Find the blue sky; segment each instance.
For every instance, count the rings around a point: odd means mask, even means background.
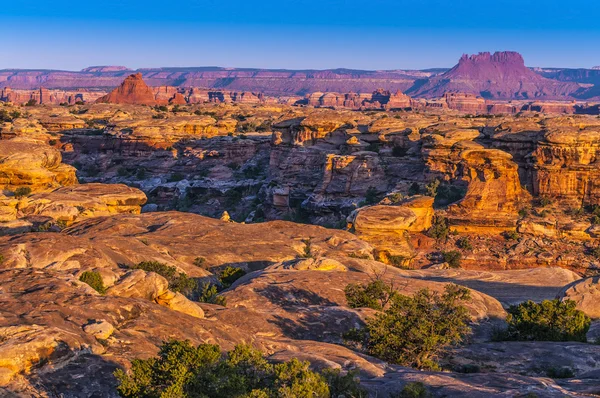
[[[173,0],[169,1],[141,0],[3,0],[0,10],[0,68],[43,68],[77,70],[90,65],[124,65],[132,68],[170,66],[207,66],[318,69],[342,67],[360,69],[412,69],[453,66],[462,54],[482,51],[513,50],[522,52],[528,66],[589,67],[600,65],[600,2],[584,2],[513,0],[368,0],[278,0]]]

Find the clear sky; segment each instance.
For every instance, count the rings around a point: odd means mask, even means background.
[[[123,65],[131,68],[170,66],[205,66],[319,69],[342,67],[360,69],[415,69],[453,66],[462,54],[482,51],[513,50],[523,53],[528,66],[592,67],[600,64],[600,1],[528,0],[261,0],[3,0],[0,5],[0,68],[40,68],[78,70],[91,65]]]

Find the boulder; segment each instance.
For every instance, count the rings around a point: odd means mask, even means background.
[[[589,316],[594,319],[600,318],[600,276],[595,276],[576,281],[566,286],[557,296],[562,300],[573,300],[577,304],[577,308],[585,313]]]

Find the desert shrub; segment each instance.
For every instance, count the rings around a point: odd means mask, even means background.
[[[101,276],[98,272],[94,271],[85,271],[80,276],[79,280],[87,284],[99,293],[103,294],[107,293]]]
[[[573,378],[575,375],[572,369],[568,367],[552,367],[548,369],[546,373],[547,377],[549,377],[553,379],[560,379]]]
[[[365,150],[378,153],[380,152],[380,144],[378,143],[369,143],[365,149]]]
[[[143,360],[133,359],[131,371],[127,373],[120,369],[114,373],[119,383],[117,390],[121,397],[177,397],[181,398],[202,397],[220,398],[239,397],[267,398],[272,397],[322,398],[347,396],[367,397],[353,376],[341,376],[337,371],[320,373],[310,370],[309,363],[293,359],[282,363],[274,364],[265,359],[262,353],[247,345],[239,345],[225,355],[221,354],[219,345],[203,344],[195,347],[188,342],[172,340],[161,345],[158,357]]]
[[[117,171],[118,176],[124,177],[130,175],[130,171],[126,168],[124,167],[120,167]]]
[[[473,250],[473,246],[468,237],[462,237],[456,241],[456,244],[460,249],[469,251]]]
[[[207,269],[208,267],[207,261],[206,258],[202,257],[196,257],[193,262],[194,265],[198,267],[203,269]]]
[[[146,169],[142,167],[141,167],[137,169],[136,174],[135,176],[137,180],[141,180],[145,179],[146,175]]]
[[[30,195],[32,191],[30,187],[20,187],[15,190],[14,195],[16,198],[20,198],[25,197]]]
[[[439,242],[440,241],[446,241],[450,232],[447,219],[440,215],[435,215],[432,221],[432,225],[427,232],[427,235],[435,239]]]
[[[511,231],[506,231],[502,234],[506,240],[517,240],[520,238],[520,234],[517,231],[513,230],[509,230]]]
[[[345,296],[349,307],[354,308],[371,308],[377,310],[381,310],[385,308],[394,294],[396,294],[392,285],[387,284],[381,280],[376,280],[366,284],[348,284],[344,290]]]
[[[431,397],[431,395],[424,384],[421,382],[408,382],[399,393],[390,395],[390,398],[427,398]]]
[[[520,218],[524,218],[528,216],[529,214],[529,209],[525,208],[523,208],[518,211],[518,214]]]
[[[195,280],[190,278],[183,272],[178,272],[176,267],[167,265],[156,261],[144,261],[130,268],[143,270],[147,272],[154,272],[164,277],[169,282],[169,289],[175,292],[179,292],[187,296],[191,296],[197,288],[197,284]]]
[[[418,183],[414,182],[410,185],[410,186],[407,193],[409,196],[416,195],[420,194],[421,189]]]
[[[537,202],[540,207],[545,207],[550,205],[553,203],[551,199],[547,197],[541,197],[539,198],[538,198]]]
[[[312,240],[313,239],[310,238],[306,239],[302,239],[302,241],[304,245],[302,254],[299,256],[302,258],[314,258],[314,256],[312,252]]]
[[[28,107],[31,107],[37,105],[37,101],[35,99],[31,99],[27,101],[24,105]]]
[[[506,320],[508,324],[507,328],[495,334],[494,340],[525,341],[587,341],[586,335],[590,327],[591,321],[589,317],[581,311],[576,309],[576,303],[571,300],[560,301],[558,298],[553,300],[545,300],[540,303],[528,301],[512,306],[508,309],[508,315]]]
[[[226,306],[226,299],[224,296],[220,296],[216,285],[210,283],[206,283],[202,285],[198,301],[207,303],[220,305],[222,306]]]
[[[222,285],[226,288],[230,286],[238,279],[245,275],[247,273],[243,269],[235,267],[228,266],[219,274],[219,279]]]
[[[367,190],[365,196],[365,204],[367,205],[371,205],[375,204],[380,201],[379,197],[378,192],[376,188],[372,186],[369,186]]]
[[[401,255],[396,255],[386,254],[387,262],[391,265],[397,268],[406,269],[410,269],[410,263],[412,259],[413,258]]]
[[[352,258],[361,259],[371,260],[372,259],[370,255],[369,254],[353,253],[355,252],[348,254],[348,257]]]
[[[440,185],[440,182],[437,178],[426,185],[425,190],[425,194],[434,198],[437,196],[437,192]]]
[[[444,262],[448,263],[451,268],[460,268],[461,264],[461,260],[462,256],[460,252],[458,251],[452,250],[454,251],[443,251],[442,254],[444,261]]]
[[[2,255],[0,255],[0,263],[1,265],[4,261],[4,256]]]
[[[600,246],[595,246],[597,247],[592,248],[589,252],[590,255],[597,259],[600,259]]]
[[[387,199],[393,204],[399,203],[403,201],[404,199],[404,195],[398,192],[394,192],[387,196]]]
[[[408,150],[405,148],[398,146],[394,146],[392,149],[392,155],[395,157],[403,157],[407,155]]]
[[[181,181],[186,177],[181,173],[177,173],[177,172],[170,175],[167,180],[169,182],[177,182]]]
[[[460,343],[470,331],[468,324],[469,318],[468,310],[462,305],[470,299],[470,294],[468,289],[450,283],[442,294],[425,289],[420,290],[411,297],[400,294],[393,294],[388,307],[374,317],[367,319],[365,328],[352,330],[343,337],[359,343],[371,355],[391,363],[423,369],[438,369],[437,359],[451,346]]]
[[[435,198],[435,205],[443,205],[453,203],[463,198],[466,192],[465,187],[456,186],[445,183],[438,186],[437,191]]]

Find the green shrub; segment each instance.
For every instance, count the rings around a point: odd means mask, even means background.
[[[450,232],[448,222],[446,218],[440,215],[435,215],[432,221],[432,225],[427,232],[427,235],[437,240],[438,242],[443,241],[447,241],[448,236]]]
[[[560,301],[559,299],[545,300],[540,303],[528,301],[509,307],[507,320],[508,328],[496,333],[495,340],[524,341],[574,341],[587,342],[586,335],[590,327],[591,321],[589,317],[581,311],[576,309],[576,303],[571,300]]]
[[[503,234],[504,238],[507,240],[519,240],[520,236],[520,235],[517,231],[513,230],[509,230],[511,231],[505,231]]]
[[[30,187],[20,187],[15,190],[14,195],[17,198],[21,198],[26,197],[30,195],[32,191]]]
[[[177,182],[181,181],[186,177],[181,173],[172,173],[167,180],[169,182]]]
[[[551,205],[553,203],[551,199],[547,197],[542,197],[537,200],[539,206],[544,207]]]
[[[243,269],[235,267],[228,266],[220,273],[219,278],[220,282],[225,288],[229,287],[238,279],[245,275],[247,273]]]
[[[461,264],[461,260],[462,256],[460,252],[455,250],[453,251],[443,251],[442,254],[444,261],[444,262],[448,263],[451,268],[460,268]]]
[[[370,186],[367,190],[365,196],[365,201],[366,205],[371,205],[375,204],[380,201],[379,197],[378,192],[376,188],[372,186]]]
[[[415,182],[413,182],[410,186],[407,193],[410,196],[421,194],[420,193],[421,190],[419,184]]]
[[[94,271],[85,271],[80,276],[79,280],[87,284],[99,293],[103,294],[107,293],[101,276],[98,272]]]
[[[391,265],[397,268],[406,269],[410,269],[410,265],[412,258],[407,256],[386,254],[387,262]]]
[[[203,257],[196,257],[193,262],[194,265],[198,267],[203,269],[207,269],[208,267],[207,260]]]
[[[169,289],[175,292],[179,292],[187,296],[192,296],[194,292],[197,288],[197,284],[195,280],[190,278],[184,273],[178,272],[176,267],[167,265],[156,261],[145,261],[131,267],[133,269],[140,269],[149,272],[154,272],[164,277],[169,282]]]
[[[136,174],[136,178],[137,180],[141,180],[145,179],[146,175],[146,171],[145,168],[141,167],[137,169]]]
[[[299,256],[302,258],[314,258],[314,256],[312,252],[312,240],[313,239],[310,238],[306,239],[302,239],[302,241],[304,245],[303,249],[303,253]]]
[[[422,382],[409,382],[403,388],[400,393],[396,394],[391,394],[390,398],[427,398],[431,397],[431,395],[425,386]]]
[[[222,306],[226,306],[226,297],[218,295],[218,289],[216,285],[208,283],[202,285],[199,299],[198,301],[207,303],[220,305]]]
[[[306,398],[353,397],[367,397],[353,376],[340,376],[338,371],[319,373],[309,369],[309,363],[294,359],[282,363],[274,364],[265,359],[262,353],[247,345],[239,345],[223,356],[218,345],[204,344],[194,347],[187,341],[171,341],[163,343],[157,357],[144,360],[136,359],[132,361],[131,371],[127,373],[120,369],[114,373],[119,383],[117,390],[120,396],[128,398],[151,397],[174,397],[183,398],[202,397],[221,398],[238,397],[259,398],[282,397]]]
[[[436,180],[432,181],[426,185],[425,189],[426,195],[434,198],[437,196],[437,192],[440,185],[440,181],[438,179],[434,179]]]
[[[456,244],[460,249],[469,251],[473,250],[473,246],[468,237],[462,237],[456,241]]]
[[[468,324],[469,318],[468,310],[462,305],[470,299],[470,293],[468,289],[450,283],[442,294],[425,289],[416,292],[412,298],[401,294],[393,294],[388,307],[374,317],[366,320],[366,325],[364,329],[353,329],[343,337],[353,340],[358,343],[371,355],[391,363],[423,369],[440,369],[437,360],[450,346],[460,343],[470,331]]]
[[[548,369],[546,373],[547,377],[549,377],[553,379],[562,379],[573,378],[575,375],[572,369],[568,367],[553,367]]]
[[[344,290],[345,296],[349,307],[354,308],[371,308],[377,310],[381,310],[386,307],[393,295],[396,294],[392,286],[380,280],[376,280],[367,284],[348,284]]]

